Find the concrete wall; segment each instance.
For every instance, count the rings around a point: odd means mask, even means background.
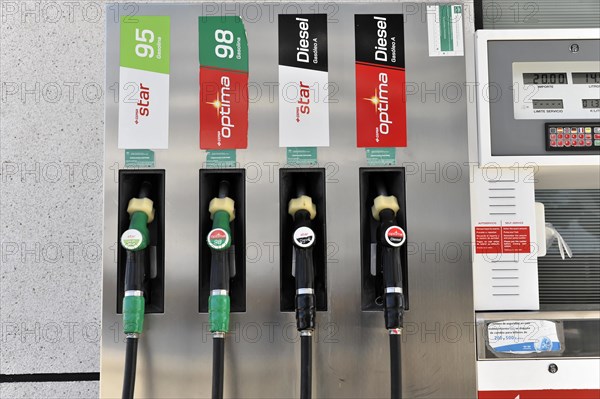
[[[94,379],[93,375],[79,373],[98,373],[100,360],[102,198],[104,79],[104,36],[105,12],[103,3],[82,1],[2,1],[0,21],[0,74],[1,86],[0,159],[1,163],[0,190],[0,318],[1,326],[0,349],[0,373],[3,381],[16,378],[25,381],[53,380],[58,378],[77,379]],[[0,384],[0,397],[98,397],[98,381],[83,382],[4,382]]]

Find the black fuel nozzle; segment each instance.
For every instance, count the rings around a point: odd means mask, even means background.
[[[316,313],[314,287],[314,276],[315,274],[313,256],[313,249],[316,237],[312,225],[312,220],[316,215],[316,208],[310,197],[306,195],[306,191],[303,182],[297,182],[296,192],[298,197],[290,200],[288,208],[288,212],[293,218],[293,247],[295,258],[295,265],[296,297],[295,295],[297,330],[309,334],[314,330]]]
[[[403,328],[404,306],[404,301],[400,247],[404,244],[406,238],[404,230],[399,225],[396,217],[399,207],[396,196],[388,196],[384,183],[379,180],[375,182],[375,192],[377,193],[372,210],[373,217],[380,222],[377,231],[377,261],[383,277],[384,312],[386,328],[391,331]]]

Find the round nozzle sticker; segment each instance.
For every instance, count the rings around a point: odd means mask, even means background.
[[[315,234],[313,230],[308,227],[300,227],[294,231],[293,238],[295,244],[301,248],[305,248],[309,247],[314,244],[315,238]]]
[[[222,249],[226,247],[229,241],[229,234],[225,230],[220,228],[217,228],[210,231],[207,237],[207,242],[210,248],[215,249]]]
[[[142,243],[143,239],[141,232],[135,229],[128,229],[122,234],[121,239],[121,243],[122,247],[128,250],[134,250],[140,247]]]
[[[397,226],[390,226],[385,232],[385,239],[389,245],[395,247],[399,247],[403,245],[406,239],[406,235],[404,231],[401,227]]]

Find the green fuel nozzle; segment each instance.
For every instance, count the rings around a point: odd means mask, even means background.
[[[235,203],[229,196],[229,183],[224,180],[219,183],[218,196],[212,199],[209,204],[209,212],[213,221],[212,228],[208,234],[206,239],[211,252],[210,294],[209,301],[209,313],[210,331],[214,334],[220,335],[228,332],[229,328],[230,306],[229,287],[231,275],[231,261],[230,252],[232,241],[231,223],[235,218]]]
[[[129,200],[127,211],[130,216],[129,228],[121,235],[121,245],[126,251],[126,258],[123,306],[123,329],[125,334],[129,336],[137,336],[142,333],[145,309],[144,288],[146,255],[145,251],[150,241],[150,236],[148,225],[153,221],[155,213],[153,202],[149,197],[151,189],[150,182],[144,182],[139,191],[138,197]]]

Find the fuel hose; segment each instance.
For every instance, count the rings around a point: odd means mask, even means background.
[[[316,309],[315,305],[313,248],[316,237],[311,225],[316,215],[316,207],[309,196],[305,195],[303,188],[299,187],[297,192],[299,196],[289,201],[288,212],[293,218],[294,225],[293,236],[293,248],[295,255],[295,269],[296,295],[295,299],[297,328],[301,337],[301,382],[300,399],[308,399],[312,397],[312,335],[315,328]]]
[[[401,358],[401,336],[403,328],[404,310],[405,303],[404,299],[400,248],[406,240],[406,235],[403,229],[397,223],[397,213],[400,208],[396,196],[388,195],[382,182],[378,181],[375,185],[377,194],[372,207],[372,215],[379,223],[377,231],[377,260],[383,276],[384,312],[385,325],[389,335],[390,347],[390,371],[391,399],[398,399],[402,397]]]
[[[229,287],[230,283],[230,257],[229,252],[232,242],[232,236],[230,224],[235,217],[234,201],[229,196],[229,182],[221,181],[219,185],[218,196],[212,199],[209,205],[209,211],[213,220],[212,227],[207,236],[207,243],[211,251],[210,295],[209,300],[209,318],[210,328],[213,338],[212,399],[223,399],[224,379],[224,359],[225,337],[229,329],[230,305]]]
[[[144,182],[141,186],[137,197],[129,201],[127,211],[130,216],[129,228],[121,236],[121,245],[126,251],[126,257],[123,304],[123,330],[125,335],[126,349],[123,387],[122,394],[122,399],[133,399],[134,393],[136,372],[138,340],[143,330],[145,307],[144,291],[145,269],[145,252],[150,240],[150,234],[147,225],[153,221],[155,212],[152,201],[149,197],[151,189],[150,183]]]

